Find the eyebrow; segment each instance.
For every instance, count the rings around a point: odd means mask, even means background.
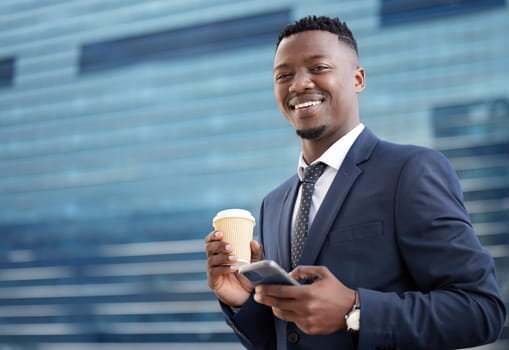
[[[313,61],[319,59],[328,58],[329,56],[322,54],[316,54],[305,59],[304,61],[306,62]],[[285,68],[289,66],[289,64],[287,63],[282,63],[274,67],[273,71],[275,71],[281,68]]]

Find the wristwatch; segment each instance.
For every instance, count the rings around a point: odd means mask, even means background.
[[[350,312],[348,312],[345,316],[346,323],[348,332],[358,332],[360,329],[360,308],[358,291],[355,291],[355,296],[354,303]]]

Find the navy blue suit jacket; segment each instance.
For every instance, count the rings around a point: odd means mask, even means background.
[[[310,228],[301,259],[300,265],[324,265],[346,286],[359,290],[361,306],[361,330],[357,336],[343,330],[327,336],[307,336],[293,324],[275,318],[270,309],[255,302],[252,297],[236,314],[223,305],[227,321],[237,333],[242,343],[249,349],[432,349],[459,348],[494,341],[502,330],[505,317],[505,309],[498,292],[492,257],[482,247],[471,225],[462,200],[462,192],[455,173],[447,160],[441,153],[422,147],[397,145],[382,141],[366,128],[352,146],[336,176]],[[268,195],[263,201],[260,218],[260,240],[264,248],[264,258],[274,260],[290,271],[290,232],[292,212],[299,184],[298,176],[293,176]]]

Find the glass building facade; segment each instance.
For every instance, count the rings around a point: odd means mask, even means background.
[[[481,241],[495,258],[498,282],[504,299],[509,306],[509,68],[509,9],[506,0],[423,1],[377,0],[256,1],[250,0],[109,0],[5,0],[0,3],[0,349],[240,349],[231,329],[225,325],[217,302],[207,286],[203,237],[212,230],[211,219],[219,209],[242,206],[257,215],[263,195],[295,172],[299,150],[298,139],[279,112],[272,91],[272,63],[278,30],[291,21],[309,14],[337,16],[348,23],[358,40],[361,62],[367,73],[367,88],[360,96],[362,122],[385,140],[434,147],[449,157],[461,180],[467,208]],[[500,340],[482,349],[498,350],[509,347],[508,323]]]

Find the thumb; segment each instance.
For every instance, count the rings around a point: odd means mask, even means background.
[[[252,240],[250,243],[251,253],[251,262],[255,262],[261,260],[262,258],[262,245],[258,242],[256,240]]]
[[[294,278],[298,280],[311,281],[320,280],[326,278],[330,272],[326,267],[322,266],[298,266],[289,274]]]

